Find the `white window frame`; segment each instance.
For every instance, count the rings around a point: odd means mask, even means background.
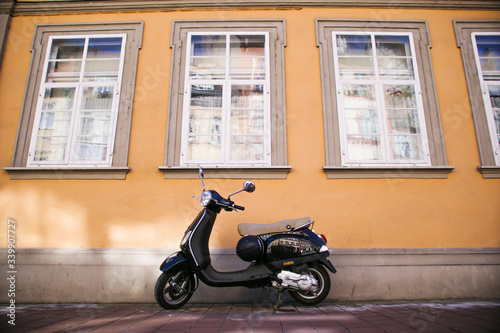
[[[500,32],[472,32],[471,35],[472,43],[477,70],[480,83],[480,87],[483,99],[485,110],[487,123],[492,146],[493,150],[493,155],[496,166],[500,166],[500,146],[498,138],[499,133],[497,131],[488,86],[500,86],[500,80],[492,81],[488,81],[484,80],[484,76],[480,62],[478,49],[477,47],[476,36],[498,36],[500,39]]]
[[[413,35],[411,32],[351,31],[337,31],[332,31],[332,39],[335,71],[335,78],[337,90],[335,93],[339,96],[337,103],[339,122],[339,128],[341,148],[341,154],[342,166],[428,166],[430,165],[429,148],[424,114],[421,88],[415,48],[413,42]],[[377,108],[380,139],[381,159],[376,161],[368,160],[348,160],[347,140],[345,112],[343,111],[344,101],[343,84],[373,85],[375,89]],[[415,96],[417,104],[421,143],[422,145],[422,156],[425,158],[421,160],[395,160],[390,157],[390,147],[388,141],[389,136],[388,132],[386,110],[382,86],[385,84],[400,85],[411,85],[415,87]],[[341,79],[340,72],[337,48],[337,35],[363,35],[370,36],[372,44],[372,54],[375,78],[371,79]],[[378,78],[379,70],[377,64],[377,60],[375,41],[375,36],[404,36],[408,37],[409,41],[414,78],[413,80],[403,79],[393,80],[386,80]]]
[[[116,131],[118,110],[120,98],[120,89],[122,81],[125,53],[127,38],[127,34],[87,34],[85,35],[58,35],[50,36],[43,68],[43,74],[39,92],[33,129],[31,138],[27,164],[28,167],[41,166],[56,166],[69,167],[76,166],[81,167],[90,166],[111,166],[114,148],[114,143]],[[82,93],[84,87],[105,87],[103,86],[113,87],[113,97],[110,122],[110,131],[108,139],[108,151],[105,161],[78,162],[73,160],[75,140],[77,131],[77,121],[81,106],[80,100]],[[43,103],[46,88],[65,88],[68,87],[75,87],[75,93],[68,137],[68,142],[66,147],[65,158],[63,161],[36,161],[34,160]],[[120,60],[118,72],[118,77],[116,81],[96,81],[84,82],[83,79],[85,64],[87,57],[88,43],[91,38],[109,38],[118,37],[122,38],[122,42],[120,54]],[[82,63],[78,82],[64,82],[48,83],[46,81],[50,59],[49,58],[53,41],[58,39],[85,39],[84,53],[82,59]]]
[[[185,76],[182,129],[181,158],[180,163],[185,166],[200,165],[212,165],[235,166],[243,165],[262,166],[269,166],[271,162],[270,111],[270,73],[269,32],[257,32],[247,31],[243,32],[233,31],[215,31],[213,32],[188,32],[186,57],[185,66]],[[263,85],[264,111],[264,127],[263,131],[264,145],[264,155],[262,160],[230,160],[230,142],[231,98],[231,86],[236,85]],[[223,85],[222,108],[221,160],[188,160],[187,158],[190,105],[191,97],[191,85]],[[266,75],[265,80],[259,79],[231,79],[229,76],[230,58],[230,35],[261,35],[265,36],[265,71]],[[200,36],[218,35],[222,35],[226,36],[225,71],[225,79],[211,79],[203,80],[190,78],[191,37]]]
[[[426,178],[445,179],[454,168],[447,163],[446,153],[438,103],[430,54],[431,44],[427,22],[423,20],[382,20],[360,19],[339,19],[317,18],[315,22],[316,28],[316,44],[319,50],[319,55],[321,70],[321,79],[324,125],[325,147],[325,165],[323,169],[328,179],[419,178]],[[418,66],[418,75],[421,86],[416,88],[422,92],[423,111],[425,115],[425,127],[429,149],[430,165],[413,165],[397,164],[375,165],[371,164],[361,165],[345,165],[342,161],[338,99],[335,75],[334,54],[332,32],[345,31],[359,34],[365,32],[394,34],[398,32],[406,33],[411,32],[415,51],[415,56]]]

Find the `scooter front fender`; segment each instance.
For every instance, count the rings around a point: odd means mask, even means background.
[[[191,269],[187,260],[183,253],[179,251],[170,255],[170,256],[166,258],[160,266],[160,270],[164,272],[170,269],[175,268],[180,270],[181,269],[191,270]]]

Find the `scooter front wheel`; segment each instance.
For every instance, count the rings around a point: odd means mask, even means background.
[[[176,309],[181,307],[188,302],[194,292],[195,284],[193,273],[187,270],[179,270],[181,271],[169,272],[163,272],[159,277],[155,285],[154,294],[155,292],[155,299],[160,306],[166,309]]]
[[[307,273],[318,281],[318,286],[314,292],[304,291],[289,291],[290,296],[296,301],[302,304],[307,306],[311,306],[316,305],[323,301],[328,296],[330,289],[331,284],[329,275],[325,268],[321,266],[316,265],[308,267],[309,272]]]

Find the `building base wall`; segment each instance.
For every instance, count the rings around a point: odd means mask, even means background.
[[[331,274],[332,286],[328,301],[395,300],[478,298],[500,298],[500,248],[466,248],[462,249],[345,249],[331,250],[330,260],[337,270],[337,274]],[[166,257],[177,249],[16,249],[15,302],[20,303],[119,303],[154,302],[154,285],[160,273],[159,266]],[[268,293],[261,290],[235,287],[222,290],[201,284],[190,302],[209,303],[228,303],[275,302],[276,293]],[[220,271],[227,271],[245,268],[246,264],[237,257],[232,249],[212,249],[212,265]],[[4,260],[0,265],[0,269],[7,274],[10,270],[7,266],[7,249],[2,249]],[[0,279],[0,289],[7,291],[12,280]],[[0,302],[5,303],[13,299],[4,291],[0,296]]]

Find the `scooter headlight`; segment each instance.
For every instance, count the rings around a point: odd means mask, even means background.
[[[212,199],[212,193],[209,191],[204,191],[201,196],[200,199],[200,204],[205,207],[209,205],[209,204]]]

